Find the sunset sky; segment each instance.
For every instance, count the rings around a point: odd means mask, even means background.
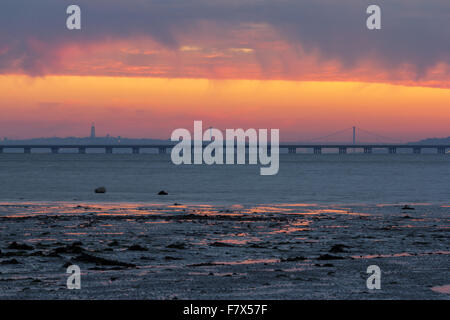
[[[92,122],[96,123],[98,134],[131,137],[168,138],[174,129],[182,127],[192,129],[193,120],[203,120],[204,126],[220,128],[279,128],[281,141],[303,141],[355,125],[370,131],[405,141],[425,138],[450,136],[450,2],[446,0],[340,0],[163,0],[94,0],[42,0],[38,1],[2,0],[0,6],[0,137],[19,138],[62,136],[87,136]],[[382,30],[371,31],[366,28],[366,9],[369,4],[378,4],[382,10]],[[66,7],[71,4],[80,5],[82,12],[82,30],[66,29]]]

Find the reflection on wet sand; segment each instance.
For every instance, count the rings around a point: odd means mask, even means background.
[[[450,294],[450,285],[445,285],[443,286],[436,286],[431,288],[431,290],[435,291],[436,292],[446,294]]]

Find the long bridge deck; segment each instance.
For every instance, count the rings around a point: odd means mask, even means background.
[[[336,150],[341,154],[346,154],[349,149],[361,149],[363,153],[370,154],[376,149],[385,149],[388,153],[395,154],[397,150],[404,149],[411,150],[412,153],[419,154],[425,149],[434,149],[439,154],[445,154],[450,147],[450,145],[430,145],[402,144],[280,144],[279,148],[287,150],[288,153],[295,154],[298,149],[305,149],[310,150],[315,154],[321,154],[323,150],[328,149]],[[113,149],[130,149],[133,154],[139,154],[142,149],[153,149],[158,150],[158,153],[165,153],[170,149],[174,147],[176,143],[170,143],[166,144],[83,144],[38,144],[34,145],[26,144],[8,144],[0,145],[0,153],[4,153],[6,149],[22,149],[24,153],[31,153],[32,149],[47,149],[52,153],[58,153],[62,149],[73,149],[78,150],[78,153],[85,154],[87,149],[104,149],[106,153],[113,153]],[[206,142],[204,146],[209,145]]]

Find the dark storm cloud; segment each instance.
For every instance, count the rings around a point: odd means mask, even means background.
[[[194,39],[198,31],[206,35],[209,30],[201,30],[205,21],[213,24],[227,35],[227,41],[232,40],[240,26],[248,24],[266,24],[276,31],[280,39],[290,44],[294,50],[300,47],[307,52],[316,52],[323,60],[334,59],[340,61],[348,69],[361,60],[369,59],[377,61],[387,70],[403,64],[414,65],[419,76],[429,68],[441,62],[450,64],[450,1],[446,0],[288,0],[273,1],[253,0],[126,0],[73,0],[69,1],[55,0],[2,0],[0,4],[0,72],[22,71],[32,74],[41,74],[49,70],[48,66],[58,63],[57,49],[73,43],[80,45],[147,35],[171,50],[177,49],[183,40],[181,34],[190,34]],[[68,31],[65,27],[66,7],[70,4],[78,4],[82,9],[82,31]],[[370,31],[365,28],[366,9],[369,4],[379,4],[382,9],[382,31]]]

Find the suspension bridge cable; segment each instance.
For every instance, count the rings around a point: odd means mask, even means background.
[[[401,142],[404,140],[393,138],[392,138],[377,134],[378,133],[371,132],[367,130],[362,129],[358,127],[357,126],[358,131],[361,131],[373,136],[375,136],[382,139],[385,139],[393,141]]]
[[[305,141],[313,141],[327,138],[344,132],[353,128],[345,128],[347,129],[340,130],[330,134],[323,136],[307,140]]]

